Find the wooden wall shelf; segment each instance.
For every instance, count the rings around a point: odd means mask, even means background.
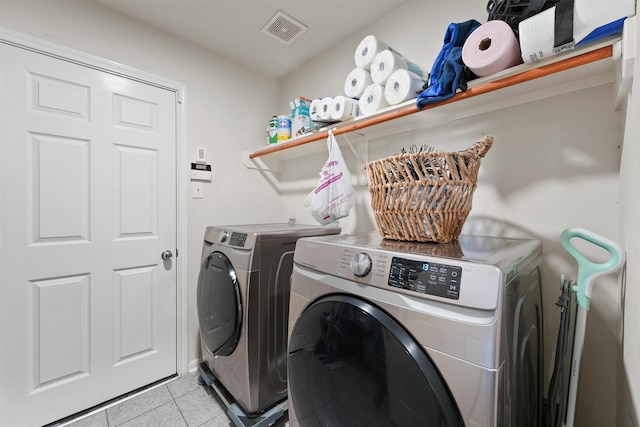
[[[548,62],[533,64],[522,64],[488,77],[476,79],[470,82],[467,91],[459,93],[447,100],[427,105],[424,109],[419,111],[414,100],[381,110],[371,115],[360,117],[350,121],[335,124],[330,127],[336,136],[349,133],[368,134],[376,132],[385,127],[408,127],[414,129],[429,127],[429,121],[453,120],[498,109],[572,92],[614,82],[614,43],[620,40],[616,38],[590,47],[587,51],[574,51],[564,55],[551,58]],[[328,134],[329,126],[315,133],[300,136],[287,141],[266,146],[248,154],[250,161],[260,158],[279,159],[293,158],[309,152],[309,145],[317,141],[325,141]],[[325,144],[315,144],[318,152],[326,149]]]

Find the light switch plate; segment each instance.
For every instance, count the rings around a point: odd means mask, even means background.
[[[203,186],[204,186],[202,182],[192,182],[192,198],[197,199],[203,199],[204,197],[203,190]]]

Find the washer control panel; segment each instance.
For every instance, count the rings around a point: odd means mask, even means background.
[[[426,294],[459,300],[462,271],[461,267],[424,261],[418,261],[397,257],[393,257],[391,261],[391,265],[387,285],[424,294]]]
[[[340,278],[354,284],[354,292],[361,292],[363,286],[371,286],[420,299],[438,301],[476,309],[493,310],[497,307],[504,281],[502,269],[497,266],[479,261],[473,261],[383,248],[371,247],[365,245],[341,244],[343,237],[337,235],[330,238],[300,239],[296,245],[294,260],[296,266]]]
[[[350,263],[350,268],[354,275],[358,277],[363,277],[367,276],[370,272],[372,267],[372,262],[371,258],[368,254],[363,252],[359,252],[352,257]]]
[[[229,241],[229,245],[231,246],[244,247],[246,243],[247,239],[247,233],[232,232]]]

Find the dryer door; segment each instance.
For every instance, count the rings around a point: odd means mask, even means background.
[[[297,420],[301,426],[430,426],[443,427],[464,426],[463,419],[448,387],[433,362],[422,348],[396,320],[369,302],[347,295],[329,295],[314,301],[299,317],[292,331],[288,352],[289,397]]]
[[[210,254],[203,262],[199,275],[197,293],[197,305],[199,322],[202,339],[207,347],[214,355],[227,356],[233,352],[239,340],[242,324],[242,301],[236,273],[231,263],[224,253],[216,251]]]

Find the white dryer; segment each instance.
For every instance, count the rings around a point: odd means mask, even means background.
[[[375,232],[300,239],[295,250],[289,317],[288,377],[289,385],[289,418],[292,426],[400,426],[537,427],[542,424],[543,349],[540,277],[541,243],[537,241],[463,235],[456,241],[446,244],[413,243],[385,240]]]
[[[300,225],[293,223],[208,226],[204,236],[201,270],[199,274],[197,294],[197,306],[204,363],[247,414],[259,413],[273,404],[287,397],[286,364],[286,355],[289,297],[294,251],[297,240],[301,237],[326,235],[339,233],[341,228]]]

